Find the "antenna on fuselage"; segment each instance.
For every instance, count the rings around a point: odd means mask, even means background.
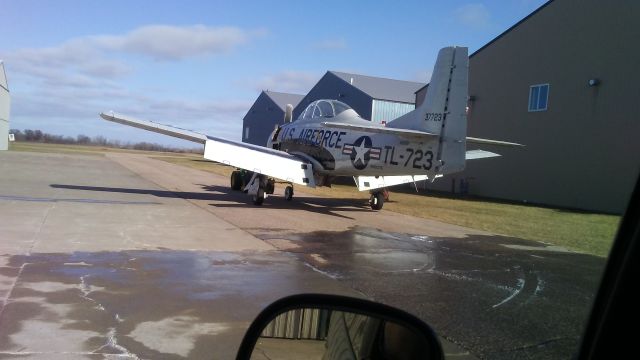
[[[286,106],[284,120],[285,123],[289,123],[292,122],[293,112],[293,108],[292,104],[287,104]]]

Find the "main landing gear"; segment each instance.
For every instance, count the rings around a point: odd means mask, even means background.
[[[230,179],[230,183],[232,190],[242,190],[248,193],[252,198],[252,202],[256,205],[262,205],[265,199],[269,194],[273,194],[275,186],[275,180],[264,175],[256,173],[252,173],[239,170],[236,170],[232,172]],[[293,194],[292,189],[291,191],[291,197]]]
[[[237,191],[241,191],[244,186],[244,177],[241,171],[236,170],[231,173],[230,182],[230,186],[232,190]]]
[[[292,200],[294,194],[294,190],[292,185],[288,185],[285,189],[284,196],[285,200],[290,201]]]
[[[373,211],[374,210],[381,210],[385,201],[389,199],[389,194],[386,188],[377,191],[371,192],[369,203]]]

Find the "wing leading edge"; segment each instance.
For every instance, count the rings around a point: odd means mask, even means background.
[[[240,168],[290,182],[311,187],[315,187],[312,165],[304,160],[284,152],[263,147],[214,137],[184,129],[145,120],[136,119],[119,114],[109,113],[100,113],[101,117],[106,120],[199,143],[205,145],[204,158],[213,161]]]

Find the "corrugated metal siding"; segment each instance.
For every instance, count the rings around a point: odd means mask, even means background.
[[[266,146],[268,137],[272,132],[277,124],[284,124],[284,113],[265,92],[262,92],[245,116],[243,120],[242,140],[243,142],[262,146]],[[246,135],[247,127],[249,128],[248,137]]]
[[[411,104],[378,100],[374,99],[372,105],[372,122],[380,123],[383,121],[388,122],[411,111],[415,109],[415,105]]]
[[[297,339],[324,340],[326,338],[328,330],[329,311],[317,309],[301,309],[289,311],[276,317],[263,331],[261,335],[263,337]]]
[[[473,55],[469,64],[469,94],[475,99],[469,103],[468,136],[517,142],[527,146],[523,148],[488,146],[477,147],[501,154],[500,158],[468,161],[465,171],[429,184],[429,189],[451,191],[453,179],[458,188],[460,178],[469,181],[468,192],[473,195],[594,211],[623,213],[638,175],[640,146],[637,136],[640,132],[640,121],[636,121],[640,108],[638,85],[634,80],[640,77],[640,47],[634,45],[640,33],[640,24],[635,14],[640,13],[640,1],[631,1],[613,6],[608,2],[596,0],[565,0],[551,2],[526,20]],[[551,83],[548,111],[528,112],[530,85]],[[589,87],[587,81],[594,77],[603,80],[599,86]],[[626,153],[633,156],[617,156]]]
[[[310,91],[305,97],[294,109],[294,118],[297,118],[307,106],[307,105],[316,100],[323,99],[335,99],[343,102],[351,107],[364,119],[370,119],[371,111],[371,97],[343,80],[331,72],[327,72]]]

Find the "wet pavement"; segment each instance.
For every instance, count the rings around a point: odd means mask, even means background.
[[[511,359],[532,358],[541,359],[570,358],[577,347],[604,264],[604,258],[570,252],[535,242],[500,236],[472,235],[462,239],[384,232],[371,228],[355,227],[351,230],[337,232],[323,231],[297,234],[285,240],[279,234],[272,239],[267,231],[258,236],[296,255],[309,266],[349,286],[370,298],[410,311],[431,325],[442,337],[459,345],[478,357],[492,359]]]
[[[244,252],[138,251],[133,250],[120,252],[78,252],[70,254],[34,254],[1,257],[0,275],[20,274],[10,296],[10,300],[0,314],[2,321],[0,328],[0,355],[31,355],[79,357],[118,355],[122,358],[169,359],[191,358],[228,359],[234,357],[240,341],[250,322],[261,309],[276,299],[297,292],[340,292],[354,296],[353,292],[337,289],[333,282],[320,276],[289,257],[277,252]]]
[[[290,202],[277,195],[269,198],[261,208],[250,204],[245,194],[229,191],[227,178],[139,156],[113,153],[106,157],[0,152],[0,358],[66,359],[71,358],[233,358],[247,325],[265,305],[283,296],[303,292],[334,293],[366,297],[404,309],[427,321],[441,335],[448,358],[568,358],[576,348],[605,260],[536,243],[386,211],[370,212],[364,200],[316,198],[296,189],[296,198]]]

